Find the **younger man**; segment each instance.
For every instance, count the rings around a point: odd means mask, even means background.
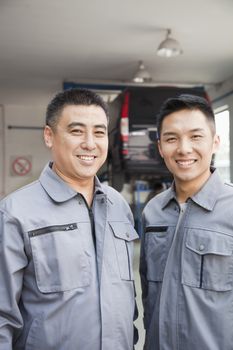
[[[174,177],[174,182],[171,188],[159,194],[147,204],[144,210],[144,232],[142,243],[140,269],[142,285],[142,294],[144,309],[144,323],[146,331],[145,350],[231,350],[233,345],[233,234],[232,206],[233,200],[233,186],[222,182],[217,171],[211,165],[212,157],[219,145],[219,138],[216,134],[214,116],[213,111],[206,100],[199,97],[187,95],[181,95],[180,97],[167,100],[160,110],[158,125],[159,139],[158,143],[160,152],[168,168]]]

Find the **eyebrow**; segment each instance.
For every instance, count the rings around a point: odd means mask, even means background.
[[[78,126],[81,127],[86,127],[86,124],[78,122],[73,122],[67,125],[68,129],[71,129]],[[105,124],[97,124],[93,126],[95,127],[93,128],[101,128],[107,130],[107,128]]]
[[[164,136],[175,135],[178,133],[175,131],[168,131],[161,134],[161,136]],[[204,132],[204,129],[202,128],[194,128],[196,129],[192,129],[187,132],[193,133],[191,132]]]

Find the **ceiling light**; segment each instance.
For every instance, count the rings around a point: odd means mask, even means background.
[[[161,42],[157,50],[157,55],[159,56],[168,58],[177,56],[183,53],[183,52],[180,45],[178,41],[170,37],[171,33],[171,29],[167,29],[167,32],[165,40]]]
[[[138,66],[138,68],[133,78],[133,81],[136,83],[142,83],[151,81],[152,79],[150,74],[145,67],[143,61],[139,61]]]

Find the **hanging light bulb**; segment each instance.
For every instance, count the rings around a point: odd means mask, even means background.
[[[165,40],[162,41],[159,46],[157,50],[157,55],[159,56],[168,58],[177,56],[183,53],[183,52],[180,45],[178,41],[170,37],[171,33],[171,29],[167,29],[167,32]]]
[[[133,78],[133,81],[136,83],[141,83],[148,82],[152,80],[150,73],[147,71],[143,62],[144,61],[139,61],[138,68],[138,69],[135,74]]]

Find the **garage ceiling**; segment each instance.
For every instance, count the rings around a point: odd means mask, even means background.
[[[155,83],[217,84],[233,76],[233,0],[197,0],[193,1],[181,0],[117,0],[94,0],[90,1],[72,0],[0,0],[0,80],[19,81],[40,79],[78,81],[86,80],[95,81],[108,81],[125,82],[131,80],[136,70],[138,61],[143,60]],[[172,28],[172,36],[180,42],[184,52],[181,56],[168,59],[156,56],[156,50],[159,44],[165,37],[166,28]]]

